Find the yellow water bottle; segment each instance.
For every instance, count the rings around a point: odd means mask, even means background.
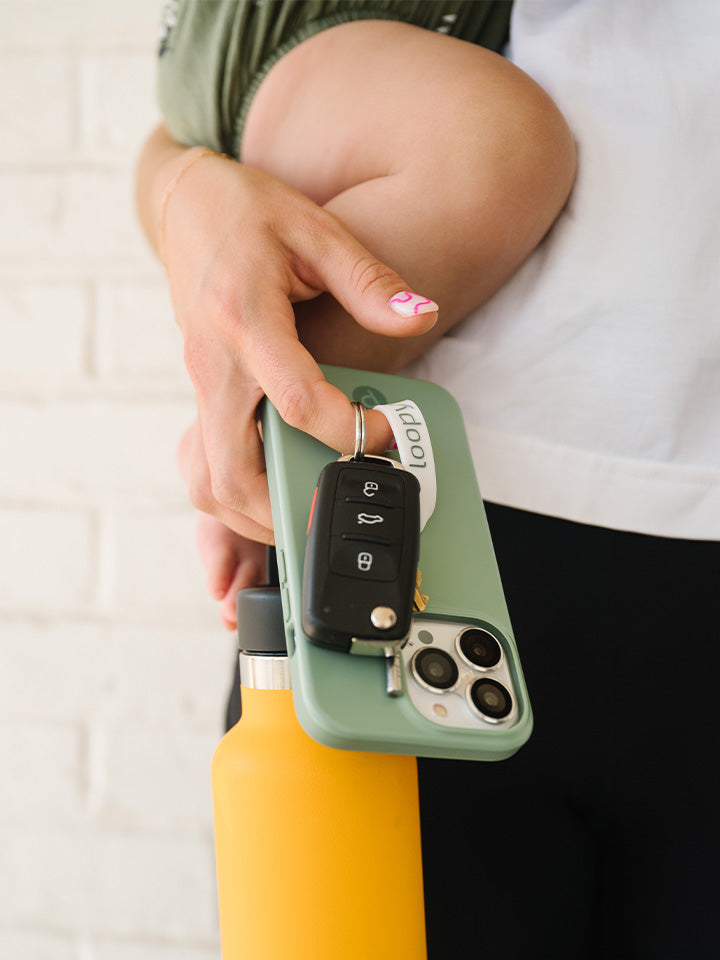
[[[222,960],[426,960],[416,758],[336,750],[316,743],[300,728],[293,706],[279,592],[274,586],[243,590],[238,597],[242,718],[222,739],[213,758],[212,772]]]

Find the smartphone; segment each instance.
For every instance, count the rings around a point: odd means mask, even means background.
[[[332,747],[408,755],[475,760],[503,759],[515,753],[528,739],[532,729],[532,714],[460,408],[446,389],[426,381],[328,366],[322,368],[327,380],[367,408],[410,399],[423,413],[434,455],[436,487],[435,506],[421,533],[418,565],[428,605],[412,616],[409,633],[395,661],[400,674],[398,695],[388,696],[387,665],[383,657],[359,656],[313,644],[302,630],[303,574],[308,524],[318,477],[326,464],[351,451],[334,451],[309,436],[287,425],[267,400],[263,408],[262,424],[295,711],[302,726],[313,739]]]

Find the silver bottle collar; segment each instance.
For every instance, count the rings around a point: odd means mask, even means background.
[[[241,686],[248,688],[271,690],[287,690],[291,689],[289,662],[288,656],[280,656],[256,654],[241,652],[239,656]]]

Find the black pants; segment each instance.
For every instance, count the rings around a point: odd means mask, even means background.
[[[718,773],[718,690],[720,686],[720,543],[672,540],[608,531],[487,504],[487,512],[535,718],[532,739],[513,758],[493,764],[422,759],[418,760],[429,960],[714,960],[720,953],[716,916],[720,892],[720,777]],[[239,699],[231,700],[228,723],[239,717]]]
[[[720,543],[670,540],[609,531],[488,505],[488,516],[536,722],[531,740],[510,760],[487,764],[420,759],[419,769],[429,956],[434,959],[531,960],[548,957],[557,960],[664,960],[702,960],[720,956],[717,909],[720,892],[720,778],[718,774],[718,711],[720,676]]]

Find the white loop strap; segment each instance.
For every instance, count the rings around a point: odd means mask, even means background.
[[[413,401],[404,400],[389,404],[379,405],[373,408],[383,413],[390,425],[396,442],[402,465],[416,476],[420,484],[420,529],[424,528],[434,510],[437,496],[437,483],[435,463],[429,431],[424,418],[419,408]]]

